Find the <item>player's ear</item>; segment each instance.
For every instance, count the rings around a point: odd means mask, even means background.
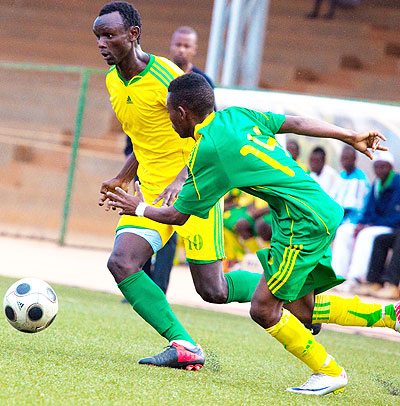
[[[137,40],[140,35],[140,27],[136,26],[131,26],[129,29],[128,34],[129,40],[133,42],[133,41],[137,41]]]
[[[178,106],[178,110],[177,108],[180,117],[182,120],[186,119],[187,115],[187,113],[183,106]]]

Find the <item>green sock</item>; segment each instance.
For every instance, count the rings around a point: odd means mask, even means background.
[[[120,290],[136,312],[160,334],[170,342],[174,340],[183,340],[188,341],[194,345],[196,344],[183,327],[172,311],[163,292],[148,276],[144,271],[140,271],[131,275],[118,284]]]
[[[228,298],[226,303],[234,302],[234,301],[243,303],[244,302],[250,302],[253,294],[260,280],[261,276],[260,274],[246,271],[233,271],[225,274],[226,279],[228,284]]]

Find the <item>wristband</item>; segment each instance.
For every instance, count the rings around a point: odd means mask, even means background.
[[[145,202],[140,202],[136,208],[135,213],[136,216],[140,217],[144,217],[144,212],[146,208],[147,207],[150,205]]]

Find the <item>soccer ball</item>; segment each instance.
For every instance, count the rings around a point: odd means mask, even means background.
[[[34,278],[24,278],[14,283],[7,291],[4,298],[3,305],[6,317],[10,324],[15,328],[20,331],[28,333],[35,333],[43,330],[51,324],[56,316],[58,309],[58,302],[57,297],[53,289],[47,283],[42,280]]]

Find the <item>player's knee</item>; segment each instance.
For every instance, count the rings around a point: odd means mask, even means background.
[[[204,301],[211,303],[222,304],[226,303],[227,299],[227,292],[224,291],[215,287],[209,286],[197,286],[196,289],[197,292],[201,297]]]
[[[133,263],[126,256],[113,252],[109,258],[107,263],[107,267],[118,284],[120,282],[132,274],[141,270],[141,268],[135,267]]]
[[[271,327],[278,323],[281,317],[281,308],[277,308],[266,306],[259,302],[253,297],[251,303],[250,312],[250,316],[252,319],[254,321],[262,327],[267,328]]]

